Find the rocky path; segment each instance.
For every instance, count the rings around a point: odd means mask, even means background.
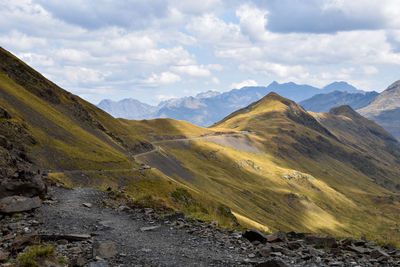
[[[178,227],[171,226],[169,222],[156,220],[150,209],[144,211],[134,210],[123,207],[118,210],[106,209],[102,207],[102,202],[105,198],[105,194],[95,189],[79,188],[71,190],[67,189],[53,188],[51,193],[58,203],[43,206],[37,210],[37,216],[41,224],[42,234],[88,234],[92,236],[87,243],[88,246],[100,247],[93,256],[101,261],[100,257],[108,262],[110,266],[232,266],[249,265],[240,263],[246,258],[246,253],[236,253],[234,247],[221,246],[218,242],[212,242],[207,239],[197,237]],[[82,257],[86,259],[91,258],[82,251]],[[92,266],[103,266],[93,263]]]
[[[50,186],[48,198],[41,207],[32,212],[28,212],[18,215],[0,215],[0,266],[15,267],[9,260],[35,243],[52,244],[56,247],[57,255],[68,259],[68,264],[46,265],[47,266],[87,266],[91,267],[140,266],[243,266],[270,267],[305,266],[349,266],[353,267],[368,266],[400,266],[400,250],[391,245],[381,246],[372,241],[349,239],[337,240],[331,237],[321,237],[293,232],[289,233],[278,232],[270,235],[266,235],[256,230],[249,230],[244,233],[237,231],[229,231],[218,228],[217,223],[208,223],[186,218],[182,212],[162,217],[158,216],[152,209],[133,209],[116,202],[112,202],[109,194],[94,189],[86,188],[67,189]],[[110,204],[115,208],[106,208],[103,204]]]

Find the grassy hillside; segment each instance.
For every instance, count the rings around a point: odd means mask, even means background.
[[[399,216],[400,205],[397,191],[400,171],[397,166],[399,151],[397,142],[379,126],[362,118],[354,118],[354,111],[350,114],[309,114],[293,102],[272,93],[261,100],[229,116],[209,130],[227,133],[212,137],[183,140],[160,141],[155,143],[160,147],[160,151],[138,157],[139,160],[156,167],[177,181],[200,192],[206,192],[210,196],[231,208],[234,213],[241,222],[248,225],[255,225],[271,231],[294,229],[300,231],[327,233],[339,236],[367,236],[373,239],[399,241],[400,237],[396,229]],[[344,126],[340,124],[344,119],[348,125]],[[320,123],[322,117],[326,123]]]
[[[38,168],[50,171],[49,178],[69,186],[93,186],[99,188],[111,187],[116,190],[123,189],[136,199],[136,205],[143,205],[164,209],[169,212],[173,210],[185,210],[189,215],[208,220],[218,219],[224,226],[235,226],[235,219],[227,208],[215,200],[190,188],[174,180],[155,169],[143,169],[134,159],[135,154],[150,151],[155,147],[145,139],[153,140],[152,133],[157,139],[168,138],[182,138],[184,134],[197,135],[204,135],[215,132],[182,121],[162,120],[131,122],[124,120],[118,120],[91,104],[57,86],[4,49],[0,48],[0,170],[11,168]]]
[[[123,190],[135,198],[134,204],[162,209],[166,211],[183,210],[191,216],[208,220],[219,220],[222,225],[232,227],[236,225],[234,214],[242,225],[272,231],[280,229],[333,234],[337,236],[363,236],[379,240],[399,242],[398,222],[400,218],[400,186],[399,143],[382,128],[360,116],[348,107],[342,107],[325,114],[308,113],[299,105],[274,93],[234,113],[210,128],[202,128],[183,121],[164,119],[136,121],[116,119],[87,102],[55,85],[5,50],[0,49],[0,168],[18,168],[30,166],[53,170],[49,177],[70,186],[92,186],[104,189],[110,187],[116,192]]]
[[[14,139],[15,143],[19,143],[29,151],[28,156],[31,161],[42,168],[53,169],[85,169],[108,168],[127,168],[134,165],[130,158],[130,154],[141,150],[151,149],[151,145],[139,138],[131,138],[131,130],[126,129],[120,122],[91,104],[64,90],[48,80],[5,50],[0,49],[0,107],[8,113],[10,118],[1,118],[2,125],[0,134],[7,139]],[[28,132],[32,140],[25,140],[25,134],[20,131]],[[18,134],[12,130],[16,128],[20,129]]]

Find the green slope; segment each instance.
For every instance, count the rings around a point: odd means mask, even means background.
[[[133,138],[132,133],[125,128],[120,122],[91,104],[60,88],[5,50],[0,48],[0,107],[8,112],[12,119],[1,119],[2,126],[0,134],[7,139],[15,139],[13,143],[19,143],[29,151],[29,159],[38,166],[50,169],[85,169],[108,168],[127,168],[134,165],[129,154],[143,150],[150,149],[151,145],[137,137]],[[28,142],[23,138],[23,134],[16,134],[10,130],[16,127],[23,129],[31,134],[33,142]]]
[[[143,161],[160,169],[174,179],[197,191],[202,192],[230,207],[243,223],[274,231],[279,229],[326,233],[338,236],[367,236],[374,239],[399,241],[400,237],[396,229],[399,216],[398,187],[400,171],[398,167],[399,153],[398,143],[379,126],[363,118],[355,118],[353,114],[311,114],[306,112],[297,104],[276,94],[272,93],[261,100],[229,116],[208,130],[228,133],[213,137],[158,142],[161,151],[138,157]],[[344,120],[349,124],[344,126],[339,123]]]
[[[118,120],[91,104],[57,86],[7,51],[0,47],[0,176],[9,169],[39,169],[51,171],[49,177],[68,186],[91,186],[101,188],[123,189],[135,196],[137,205],[143,205],[167,210],[185,210],[189,215],[208,220],[218,220],[225,225],[235,225],[235,220],[227,208],[216,201],[172,179],[155,169],[144,169],[134,160],[134,155],[155,149],[148,140],[153,140],[152,135],[145,134],[154,130],[155,139],[179,137],[177,133],[188,133],[196,135],[206,134],[212,131],[191,125],[181,120],[176,130],[169,120],[161,120],[137,122]]]

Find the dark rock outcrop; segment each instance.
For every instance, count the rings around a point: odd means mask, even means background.
[[[32,172],[20,170],[13,174],[6,177],[0,180],[0,197],[17,196],[33,197],[38,196],[43,200],[47,192],[47,185],[43,182],[41,174],[36,174]]]

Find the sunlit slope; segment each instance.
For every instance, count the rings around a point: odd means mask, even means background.
[[[9,114],[11,118],[1,118],[0,122],[2,126],[0,134],[5,138],[23,146],[27,152],[30,160],[40,167],[54,169],[125,168],[135,165],[131,159],[130,153],[151,149],[151,145],[139,138],[131,138],[132,133],[117,120],[89,103],[70,93],[60,88],[8,52],[0,48],[0,107]],[[25,140],[26,135],[30,136],[31,140]]]
[[[331,130],[335,123],[322,124],[312,116],[295,103],[276,94],[270,95],[244,109],[237,111],[209,129],[218,132],[231,132],[217,136],[184,140],[158,141],[159,151],[141,156],[137,159],[157,168],[172,178],[229,206],[241,221],[250,225],[257,225],[273,231],[278,229],[328,233],[340,236],[359,236],[366,235],[371,238],[381,239],[400,240],[400,236],[396,231],[400,208],[396,188],[400,171],[391,164],[397,161],[398,149],[385,137],[390,136],[383,130],[376,134],[369,135],[366,144],[356,130],[352,132],[342,128],[340,134]],[[365,147],[376,147],[388,160],[386,165],[375,157],[371,148],[369,152]],[[327,120],[340,119],[334,114],[324,114]],[[358,148],[349,143],[351,139],[358,140]],[[364,125],[365,129],[374,129],[374,124]],[[365,122],[356,120],[353,126]],[[387,146],[391,147],[392,151],[387,150]]]

